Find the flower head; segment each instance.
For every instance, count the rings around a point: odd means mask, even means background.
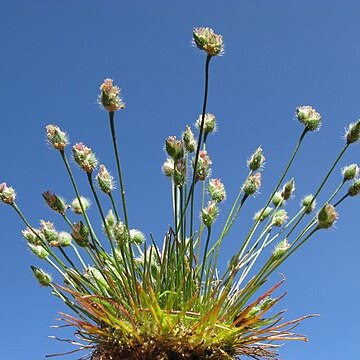
[[[82,143],[76,143],[73,147],[73,154],[75,162],[85,171],[89,173],[90,173],[97,167],[98,161],[95,156],[91,149],[86,146]]]
[[[44,270],[31,266],[33,273],[36,278],[41,286],[48,286],[50,285],[52,281],[52,277],[47,273]]]
[[[284,200],[288,200],[292,195],[295,190],[295,182],[293,177],[292,179],[287,182],[283,187],[281,194]]]
[[[103,83],[101,84],[100,88],[101,92],[99,96],[99,102],[104,108],[105,109],[110,112],[114,112],[125,108],[125,104],[121,98],[120,95],[121,90],[118,86],[114,86],[113,84],[113,80],[111,79],[105,79]]]
[[[206,27],[193,28],[193,41],[196,46],[200,49],[204,51],[211,56],[222,55],[224,47],[222,35],[215,34],[212,28]]]
[[[304,207],[306,215],[307,214],[309,214],[313,212],[316,206],[316,202],[313,195],[310,194],[305,196],[304,197],[301,202],[301,205]]]
[[[279,209],[281,210],[276,211],[272,219],[272,225],[277,227],[281,227],[286,221],[288,218],[287,212],[283,209]]]
[[[54,125],[48,125],[46,126],[47,138],[48,141],[54,149],[59,150],[64,150],[64,149],[69,142],[67,134],[61,130],[58,126]]]
[[[296,110],[296,116],[301,123],[310,131],[314,131],[319,129],[321,125],[321,116],[313,107],[309,106],[298,106]]]
[[[75,223],[72,227],[71,237],[74,239],[78,246],[82,247],[86,247],[89,246],[89,230],[87,226],[82,223],[82,221]]]
[[[129,233],[130,235],[130,242],[139,245],[143,244],[145,242],[145,238],[144,234],[140,231],[136,229],[131,229]]]
[[[219,203],[223,201],[226,197],[226,193],[224,185],[221,181],[220,179],[211,179],[210,181],[209,179],[208,190],[209,194],[213,201],[216,201],[214,202]]]
[[[253,218],[256,221],[262,222],[264,220],[270,215],[273,210],[273,208],[269,206],[268,205],[265,209],[263,208],[256,212]]]
[[[14,203],[16,197],[16,193],[14,189],[12,187],[8,187],[6,183],[5,182],[0,184],[0,200],[6,204],[8,204],[10,205]]]
[[[246,195],[252,195],[258,192],[259,189],[261,185],[261,174],[262,173],[258,172],[253,175],[250,175],[245,181],[243,185],[243,190]]]
[[[99,167],[99,171],[96,177],[99,187],[105,194],[109,194],[113,191],[115,187],[112,175],[110,174],[105,166],[101,164]]]
[[[208,227],[210,227],[214,222],[217,217],[219,212],[216,202],[212,201],[210,203],[209,201],[207,207],[203,208],[201,212],[201,217],[204,224],[205,225]]]
[[[185,130],[182,135],[182,139],[184,143],[186,151],[190,153],[194,152],[196,148],[197,144],[196,140],[195,139],[194,134],[191,129],[190,126],[187,125]]]
[[[290,245],[288,242],[287,238],[286,238],[280,242],[276,245],[272,254],[274,260],[278,260],[282,258],[286,253],[290,247]]]
[[[184,154],[184,145],[182,140],[178,140],[175,136],[169,136],[165,141],[165,148],[169,156],[174,160],[176,160],[182,158]]]
[[[77,214],[83,214],[83,208],[85,212],[90,206],[90,201],[88,198],[81,196],[80,197],[80,202],[78,198],[76,198],[72,201],[71,206],[72,211]],[[81,201],[81,205],[80,203]]]
[[[173,176],[174,172],[174,160],[171,158],[167,158],[163,165],[162,166],[162,170],[165,175],[165,176],[169,177]]]
[[[254,171],[257,170],[262,167],[265,161],[265,157],[264,157],[262,148],[260,147],[259,146],[251,156],[247,163],[250,170]]]
[[[66,211],[68,207],[63,199],[55,194],[54,194],[49,191],[47,191],[42,194],[42,195],[45,201],[50,208],[55,211],[61,214],[65,214]]]
[[[212,162],[206,151],[207,150],[202,150],[199,152],[199,156],[197,164],[195,171],[195,179],[198,180],[204,181],[210,173],[210,169]],[[194,168],[195,166],[195,158],[193,158],[192,164]]]
[[[360,138],[360,120],[358,120],[355,122],[350,124],[346,130],[345,137],[347,141],[348,144],[354,143],[358,141]]]
[[[204,121],[203,130],[205,134],[206,135],[210,133],[215,132],[217,129],[216,119],[215,115],[210,113],[206,113],[204,116]],[[199,116],[195,124],[196,127],[200,129],[202,124],[202,115],[199,115]]]
[[[334,206],[330,204],[325,204],[319,212],[318,211],[317,217],[318,227],[324,229],[330,228],[335,222],[337,220],[338,216]]]
[[[359,174],[359,166],[356,164],[352,164],[348,166],[347,166],[342,169],[343,180],[345,181],[352,180],[357,178]]]
[[[186,161],[182,158],[181,158],[175,161],[175,163],[173,177],[175,185],[179,187],[183,186],[185,182],[186,178]]]
[[[348,190],[348,195],[352,197],[360,194],[360,179],[356,179],[351,185]]]

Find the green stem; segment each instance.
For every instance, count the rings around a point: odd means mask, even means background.
[[[64,150],[59,150],[59,151],[64,163],[69,176],[73,187],[84,217],[86,224],[88,227],[90,231],[90,236],[91,238],[96,251],[98,253],[97,245],[98,246],[103,250],[103,249],[100,242],[97,237],[92,227],[89,219],[85,210],[83,206],[77,186],[69,164],[65,153]]]
[[[199,284],[199,290],[201,290],[202,284],[202,280],[205,267],[205,264],[207,256],[208,246],[210,241],[211,233],[211,226],[208,226],[207,229],[208,231],[207,240],[206,240],[204,252],[203,259],[201,267],[200,281]],[[207,276],[209,275],[208,273]]]
[[[120,188],[122,202],[123,208],[124,219],[128,234],[130,229],[129,225],[126,202],[124,185],[123,180],[120,159],[117,144],[116,133],[114,121],[114,112],[110,111],[109,114],[109,119],[113,145],[116,161],[118,173]],[[132,246],[129,241],[128,246],[130,256],[131,270],[133,280],[133,284],[135,292],[137,296],[138,303],[140,303],[139,293],[137,285],[137,279],[135,271],[134,256]]]
[[[196,182],[196,171],[199,157],[200,149],[201,149],[204,130],[205,118],[208,94],[209,74],[209,67],[210,61],[212,57],[211,55],[207,55],[205,65],[205,83],[204,96],[200,129],[199,134],[197,146],[193,170],[193,176],[191,185],[187,200],[185,204],[184,211],[185,213],[190,200],[194,198],[194,190]],[[190,227],[190,238],[192,235],[193,223],[191,220]]]
[[[110,199],[112,206],[113,209],[117,220],[119,220],[119,216],[118,214],[116,205],[113,197],[111,191],[108,195]]]

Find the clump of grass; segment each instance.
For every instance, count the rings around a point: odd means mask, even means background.
[[[46,129],[48,141],[59,154],[74,190],[75,197],[70,206],[60,195],[45,191],[43,196],[49,208],[58,214],[67,230],[58,230],[52,222],[41,220],[39,229],[30,224],[17,204],[15,190],[4,183],[0,184],[0,200],[15,210],[27,227],[22,233],[31,251],[57,273],[55,281],[45,270],[32,266],[32,270],[41,285],[47,287],[70,308],[71,314],[60,313],[62,321],[74,327],[76,340],[66,340],[76,347],[68,353],[87,350],[82,359],[103,360],[137,359],[172,360],[234,359],[238,357],[249,357],[255,359],[276,359],[278,346],[286,340],[307,340],[305,336],[293,332],[301,321],[314,315],[309,315],[290,321],[284,320],[284,311],[276,310],[285,293],[277,293],[284,279],[272,286],[267,284],[267,279],[291,255],[317,232],[332,227],[338,217],[337,206],[346,199],[359,194],[358,165],[352,164],[342,169],[343,179],[315,214],[316,200],[348,147],[360,139],[360,121],[350,124],[345,135],[345,144],[313,194],[304,196],[299,212],[291,216],[286,208],[295,190],[295,179],[284,181],[306,136],[321,126],[321,115],[311,106],[301,106],[296,109],[296,116],[303,127],[290,158],[267,200],[255,215],[252,226],[223,273],[219,274],[218,261],[221,247],[243,208],[260,189],[265,158],[262,147],[258,147],[248,160],[248,172],[217,237],[212,236],[221,205],[227,196],[225,186],[219,178],[210,178],[212,161],[207,137],[216,130],[216,116],[207,112],[210,62],[214,57],[223,53],[223,38],[209,28],[198,28],[193,31],[194,44],[206,53],[204,99],[202,112],[196,121],[197,139],[191,127],[187,125],[181,137],[171,136],[164,141],[168,158],[161,169],[170,178],[173,209],[173,226],[165,231],[163,242],[151,238],[147,240],[142,232],[130,226],[114,119],[116,113],[126,108],[118,89],[111,79],[106,79],[100,87],[99,102],[108,113],[111,136],[117,168],[121,210],[116,201],[115,178],[97,158],[91,148],[80,142],[72,146],[73,159],[86,176],[93,199],[83,198],[78,188],[68,160],[67,149],[69,142],[67,134],[56,125],[48,125]],[[102,232],[93,228],[89,215],[91,201],[95,204],[101,219]],[[199,201],[201,210],[199,222],[195,213],[195,201]],[[347,192],[334,202],[347,182],[351,182]]]

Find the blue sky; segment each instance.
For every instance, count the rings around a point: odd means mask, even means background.
[[[209,139],[213,162],[213,175],[222,179],[226,185],[229,199],[220,211],[224,217],[246,173],[246,159],[258,145],[262,145],[267,160],[261,194],[251,201],[225,244],[223,258],[224,263],[237,248],[254,212],[263,205],[303,128],[293,119],[297,105],[313,105],[323,116],[322,130],[307,137],[301,153],[288,175],[296,177],[296,195],[289,205],[289,211],[295,212],[303,194],[313,192],[343,145],[342,135],[345,126],[359,117],[360,71],[360,2],[351,0],[341,2],[332,0],[182,1],[24,1],[15,0],[3,4],[0,16],[0,120],[0,179],[17,188],[19,204],[34,225],[40,219],[55,219],[40,198],[45,189],[60,193],[70,200],[73,195],[59,156],[46,145],[44,127],[49,123],[57,124],[69,133],[72,142],[82,141],[92,147],[101,160],[114,170],[107,118],[96,103],[98,88],[104,78],[111,76],[122,89],[127,108],[117,118],[119,138],[131,224],[160,240],[171,220],[169,182],[159,171],[164,160],[163,145],[167,135],[178,135],[186,125],[194,123],[202,108],[204,54],[190,46],[192,27],[209,25],[224,36],[226,47],[225,56],[212,60],[208,110],[217,116],[220,131]],[[360,320],[357,310],[360,291],[359,259],[359,197],[342,203],[336,229],[319,233],[289,261],[279,269],[288,278],[283,288],[290,291],[283,302],[289,319],[310,313],[320,313],[322,317],[304,322],[297,330],[309,336],[310,343],[288,343],[279,352],[285,360],[354,358],[354,345],[360,341],[357,324]],[[69,349],[58,342],[48,339],[47,335],[71,336],[64,331],[49,328],[64,306],[45,289],[39,288],[30,271],[29,264],[42,265],[28,251],[20,233],[23,226],[8,207],[0,206],[1,263],[2,284],[0,302],[0,359],[43,359],[44,355]],[[345,155],[339,166],[359,161],[359,146],[355,144]],[[338,169],[333,175],[322,199],[326,198],[342,178]],[[83,174],[75,168],[76,177],[86,195],[90,196]]]

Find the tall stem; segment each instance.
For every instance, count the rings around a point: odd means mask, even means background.
[[[209,66],[211,58],[211,55],[207,55],[205,65],[205,81],[204,98],[203,103],[201,123],[200,128],[196,152],[194,164],[193,176],[191,185],[187,200],[185,204],[184,211],[185,213],[190,200],[190,198],[193,203],[194,192],[194,188],[196,183],[196,172],[199,156],[200,151],[202,144],[204,129],[205,120],[205,116],[207,104],[208,93],[209,75]],[[193,214],[191,215],[190,230],[190,237],[192,236],[193,226]]]

